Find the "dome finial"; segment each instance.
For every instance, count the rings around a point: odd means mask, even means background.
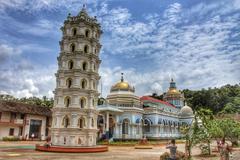
[[[123,76],[124,74],[125,73],[121,73],[121,82],[125,81],[124,80]]]

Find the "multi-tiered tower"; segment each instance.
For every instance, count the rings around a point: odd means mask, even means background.
[[[101,46],[99,42],[99,39],[102,32],[100,25],[97,21],[96,17],[93,18],[88,15],[84,6],[83,8],[77,16],[73,16],[69,15],[65,21],[63,27],[61,28],[63,35],[60,45],[61,50],[58,59],[58,70],[56,74],[56,88],[54,92],[55,95],[53,111],[53,121],[51,131],[51,136],[52,144],[54,145],[78,147],[83,146],[96,146],[97,128],[97,117],[98,113],[96,109],[97,101],[99,95],[97,88],[100,77],[98,73],[99,66],[100,64],[99,53]]]

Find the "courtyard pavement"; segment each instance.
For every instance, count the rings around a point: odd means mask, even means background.
[[[0,142],[0,160],[159,160],[160,155],[167,151],[164,146],[156,146],[152,149],[134,149],[134,147],[116,146],[110,146],[108,152],[96,153],[56,153],[40,152],[34,150],[35,144],[39,144],[39,142]],[[219,160],[218,154],[217,157],[210,158],[206,158],[194,156],[194,160]],[[240,160],[240,151],[235,151],[233,155],[233,160]],[[178,144],[178,150],[184,151],[184,144]],[[193,155],[197,155],[200,153],[198,149],[194,147],[193,151]]]

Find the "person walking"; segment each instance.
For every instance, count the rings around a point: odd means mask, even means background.
[[[177,147],[175,143],[175,139],[171,140],[171,144],[170,142],[166,147],[166,149],[169,149],[170,151],[170,158],[167,160],[176,160],[176,157]]]

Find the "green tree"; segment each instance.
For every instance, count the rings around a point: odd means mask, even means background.
[[[215,114],[219,113],[219,112],[223,111],[223,113],[232,113],[236,111],[240,113],[239,109],[240,103],[240,84],[235,84],[237,85],[226,85],[219,88],[212,88],[204,89],[196,91],[192,91],[188,89],[183,90],[186,100],[191,107],[192,107],[194,111],[197,111],[203,108],[208,109],[209,109]]]
[[[7,101],[17,101],[17,100],[14,96],[3,94],[1,95],[0,96],[0,100]]]
[[[212,138],[219,139],[225,138],[226,139],[232,142],[232,146],[238,146],[238,141],[240,137],[240,123],[232,119],[217,119],[215,120],[209,121],[209,134],[210,134]]]

